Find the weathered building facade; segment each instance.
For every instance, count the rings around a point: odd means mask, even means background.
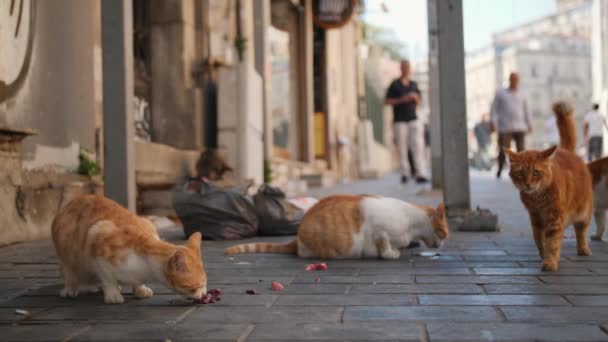
[[[133,143],[135,181],[139,192],[166,190],[180,174],[181,165],[193,166],[199,152],[207,147],[221,150],[240,178],[250,178],[259,184],[268,179],[292,192],[301,191],[308,185],[326,184],[338,178],[352,178],[358,175],[358,150],[366,141],[357,141],[357,129],[361,115],[360,101],[364,93],[359,59],[361,30],[354,1],[343,2],[345,7],[319,8],[314,0],[266,0],[135,0],[125,10],[132,12],[132,30],[133,62],[127,69],[133,74],[132,108],[134,132],[129,143]],[[0,244],[48,236],[50,222],[55,212],[68,198],[55,199],[55,188],[72,188],[75,183],[85,192],[98,191],[103,187],[101,180],[74,175],[82,163],[81,152],[86,149],[93,164],[104,167],[104,131],[115,127],[104,127],[104,83],[103,10],[101,2],[21,0],[0,2],[0,43],[13,49],[0,49],[0,127],[21,139],[31,131],[37,134],[23,140],[23,148],[18,150],[19,161],[2,182],[6,190],[0,200],[5,219],[19,216],[15,198],[24,193],[22,183],[9,181],[34,172],[40,182],[62,175],[61,182],[48,182],[49,194],[43,199],[51,204],[47,215],[28,227],[33,232],[23,233],[24,228],[7,221],[1,224],[14,232],[0,231]],[[322,11],[342,16],[340,24],[323,28]],[[151,201],[143,201],[145,210]]]

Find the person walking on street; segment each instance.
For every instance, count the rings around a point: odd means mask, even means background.
[[[428,180],[423,173],[425,169],[423,138],[423,128],[418,119],[416,109],[421,100],[421,94],[416,82],[410,79],[411,71],[411,67],[409,61],[405,60],[401,62],[401,76],[393,81],[388,88],[384,104],[393,106],[393,125],[394,137],[399,157],[400,170],[402,183],[406,183],[409,176],[414,176],[417,183],[426,183]],[[411,150],[414,170],[411,170],[408,159],[408,150]]]
[[[587,144],[588,160],[590,162],[601,157],[603,153],[603,131],[604,127],[608,128],[604,116],[599,111],[599,104],[594,104],[591,111],[586,114],[584,120],[584,137]]]
[[[474,132],[478,147],[476,159],[479,161],[479,166],[484,169],[491,170],[491,164],[490,159],[488,155],[488,147],[490,143],[490,136],[492,132],[492,123],[488,120],[488,116],[485,112],[481,117],[481,121],[477,123],[474,127]]]
[[[509,75],[509,87],[498,90],[491,105],[491,113],[492,129],[498,131],[498,140],[499,150],[497,178],[500,178],[506,159],[503,148],[510,148],[512,140],[515,141],[518,152],[525,150],[525,134],[532,131],[531,121],[526,101],[523,95],[518,91],[519,81],[519,75],[514,72]]]

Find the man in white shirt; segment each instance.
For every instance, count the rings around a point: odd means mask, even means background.
[[[498,90],[493,101],[491,108],[491,118],[493,130],[498,130],[498,139],[499,149],[497,178],[500,178],[502,170],[506,160],[503,148],[510,148],[512,140],[515,140],[517,151],[519,152],[525,149],[525,134],[531,132],[532,129],[530,117],[524,95],[518,91],[519,79],[519,75],[514,72],[509,75],[509,85],[507,88]]]
[[[587,144],[588,159],[590,162],[601,157],[603,152],[603,129],[606,125],[605,119],[601,113],[599,113],[599,104],[593,104],[593,110],[586,114],[584,120],[584,137]]]

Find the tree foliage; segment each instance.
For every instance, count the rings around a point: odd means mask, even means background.
[[[370,46],[375,46],[380,48],[388,54],[393,60],[402,60],[407,58],[408,53],[406,44],[398,39],[394,30],[385,27],[377,26],[368,23],[364,23],[363,28],[363,40]]]

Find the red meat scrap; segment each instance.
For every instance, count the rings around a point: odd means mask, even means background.
[[[305,270],[308,271],[324,271],[328,269],[328,265],[325,263],[317,263],[315,264],[310,264],[306,266]]]
[[[220,297],[222,293],[220,289],[210,289],[202,298],[194,300],[195,305],[196,304],[213,304],[213,303],[221,301],[221,297]]]
[[[280,291],[284,290],[284,286],[279,282],[274,281],[274,282],[271,283],[271,287],[273,291]]]
[[[246,294],[253,295],[254,295],[258,294],[257,290],[253,289],[248,289],[247,291],[246,289]]]

